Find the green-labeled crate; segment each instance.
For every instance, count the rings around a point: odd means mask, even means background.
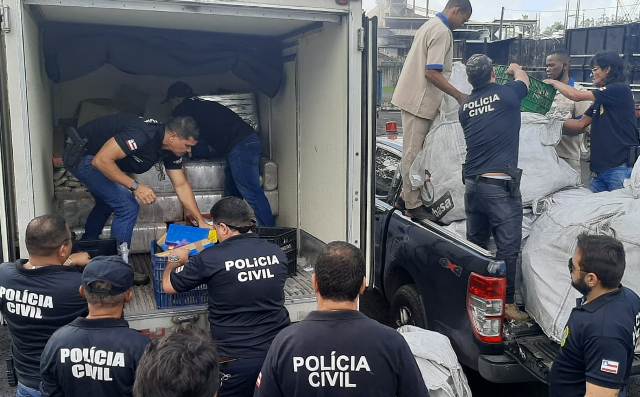
[[[521,111],[543,114],[547,114],[551,107],[556,94],[556,89],[552,86],[530,76],[529,75],[530,85],[528,94],[523,100],[521,106]],[[510,81],[513,81],[513,77],[507,74],[507,66],[497,65],[495,69],[497,83],[503,85]]]

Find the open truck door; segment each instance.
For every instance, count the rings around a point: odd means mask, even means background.
[[[362,147],[362,182],[361,191],[364,192],[362,203],[361,234],[362,248],[365,253],[365,263],[367,263],[367,278],[369,286],[373,286],[374,278],[373,266],[374,258],[374,240],[375,236],[373,215],[375,208],[375,160],[377,109],[377,26],[378,21],[377,17],[369,18],[363,15],[362,28],[359,40],[362,51]]]

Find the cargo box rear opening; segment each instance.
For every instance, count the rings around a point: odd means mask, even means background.
[[[347,104],[348,76],[344,71],[348,54],[348,29],[344,24],[327,21],[219,16],[188,13],[160,13],[152,11],[104,10],[87,7],[43,6],[25,6],[22,12],[27,113],[27,137],[31,160],[31,180],[16,183],[16,195],[27,194],[32,188],[33,211],[17,209],[18,233],[22,234],[31,215],[56,212],[57,207],[52,156],[61,153],[63,143],[62,126],[85,122],[93,116],[117,109],[151,118],[169,114],[162,104],[168,86],[175,81],[186,81],[198,95],[232,95],[249,93],[255,99],[258,131],[263,143],[263,154],[277,164],[277,225],[299,229],[299,274],[288,281],[288,304],[301,305],[299,312],[289,309],[294,321],[305,315],[314,299],[309,282],[309,260],[324,242],[347,239],[348,207],[348,108]],[[144,53],[111,53],[98,68],[89,64],[98,49],[79,45],[72,38],[58,44],[54,52],[49,45],[52,29],[62,29],[80,38],[101,28],[122,31],[144,29],[150,34],[167,35],[167,25],[175,37],[202,34],[215,39],[216,35],[246,43],[278,43],[282,77],[274,93],[245,78],[252,72],[239,73],[232,67],[220,73],[158,75],[146,74],[145,70],[127,70],[110,57],[146,57]],[[149,329],[148,320],[165,316],[156,310],[152,292],[139,289],[136,293],[137,306],[129,309],[129,321],[145,320],[144,329]],[[77,77],[65,79],[61,65],[75,65]],[[134,258],[136,268],[148,266],[148,255]],[[252,80],[262,84],[259,70]],[[56,51],[66,58],[55,62]],[[235,57],[242,57],[242,50]]]

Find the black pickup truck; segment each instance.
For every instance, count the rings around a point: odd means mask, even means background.
[[[436,223],[428,221],[413,221],[394,206],[400,190],[399,170],[403,139],[379,138],[376,144],[375,163],[375,270],[373,287],[382,293],[390,304],[393,319],[397,326],[409,324],[439,332],[449,337],[461,364],[479,372],[486,380],[497,383],[525,382],[536,379],[545,383],[552,363],[559,350],[559,345],[548,338],[533,321],[517,326],[505,324],[502,314],[506,285],[504,262],[496,260],[490,252],[474,244]],[[632,373],[640,375],[640,362],[636,356]],[[444,212],[450,203],[438,203]]]

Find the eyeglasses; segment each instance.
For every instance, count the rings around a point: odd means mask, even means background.
[[[568,261],[568,266],[570,273],[574,273],[573,272],[575,268],[572,257]],[[587,272],[580,270],[578,270],[578,272],[584,273],[588,273]]]

